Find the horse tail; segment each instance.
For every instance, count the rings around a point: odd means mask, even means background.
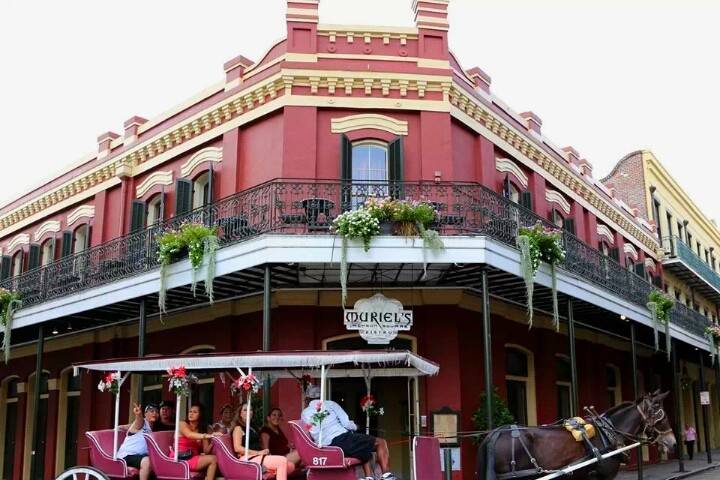
[[[496,476],[495,469],[495,444],[502,431],[508,428],[506,427],[499,427],[487,433],[478,446],[476,466],[475,476],[475,480],[495,480]]]

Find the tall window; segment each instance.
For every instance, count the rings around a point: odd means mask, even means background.
[[[18,379],[14,378],[4,382],[2,390],[3,395],[2,402],[3,411],[2,426],[0,435],[4,435],[2,445],[3,450],[2,459],[2,479],[12,479],[14,471],[14,457],[16,445],[16,436],[18,409]]]
[[[552,209],[552,223],[557,227],[561,229],[564,228],[564,218],[562,214],[556,209]]]
[[[19,276],[22,272],[23,263],[23,259],[24,255],[22,250],[19,250],[12,258],[12,266],[11,268],[12,276]]]
[[[32,427],[32,422],[28,422],[26,426],[25,447],[25,465],[30,466],[32,461],[33,468],[37,478],[44,478],[45,466],[45,452],[47,436],[48,392],[48,372],[41,372],[39,411],[37,413],[38,422],[37,423],[39,442],[38,448],[35,452],[35,455],[32,455],[34,433]],[[28,379],[28,399],[33,398],[35,386],[35,372]],[[27,418],[31,419],[35,413],[33,409],[33,402],[28,402],[27,409]],[[30,478],[28,469],[26,478]]]
[[[194,209],[206,206],[210,201],[210,176],[209,172],[206,172],[196,178],[193,184],[192,208]]]
[[[612,407],[620,403],[622,398],[621,392],[620,375],[619,369],[613,365],[607,365],[606,368],[607,390],[608,407]]]
[[[80,409],[81,381],[82,375],[73,375],[73,369],[71,368],[64,371],[61,375],[60,397],[59,399],[58,434],[57,438],[58,442],[57,450],[56,467],[60,472],[77,464]]]
[[[352,156],[352,180],[357,181],[374,182],[372,181],[383,182],[388,181],[388,150],[385,144],[378,142],[362,142],[353,145]]]
[[[83,252],[89,245],[88,239],[89,229],[88,225],[82,225],[75,230],[73,238],[73,253],[76,254]]]
[[[557,355],[556,358],[556,384],[557,406],[557,415],[559,419],[565,419],[571,417],[571,385],[572,379],[570,362],[566,357]]]
[[[516,423],[524,425],[528,425],[528,389],[529,371],[528,358],[526,353],[519,349],[514,347],[506,347],[506,382],[508,407],[515,419]]]
[[[159,222],[163,219],[163,214],[162,210],[163,204],[163,195],[159,194],[154,197],[149,201],[147,205],[147,209],[146,226],[149,227]]]
[[[42,244],[41,251],[41,266],[45,266],[54,261],[55,257],[54,247],[55,247],[55,239],[48,239]]]

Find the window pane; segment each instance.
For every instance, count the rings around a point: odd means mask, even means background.
[[[527,404],[526,387],[525,382],[520,381],[506,380],[507,392],[507,397],[508,408],[514,417],[516,423],[523,425],[527,425]]]
[[[12,398],[17,397],[18,392],[17,389],[18,383],[18,379],[14,379],[10,381],[9,381],[7,385],[7,398]]]
[[[558,419],[565,419],[570,417],[570,406],[571,400],[570,387],[566,385],[557,385],[557,399],[558,415]]]
[[[570,363],[567,359],[563,358],[556,358],[556,369],[557,381],[570,382],[572,381],[571,367]]]
[[[606,373],[607,383],[608,387],[612,388],[617,386],[617,381],[615,369],[607,365],[606,369]]]
[[[68,374],[68,381],[67,390],[73,392],[80,391],[81,387],[82,374],[74,375],[71,373]]]
[[[528,368],[527,357],[525,353],[514,348],[506,348],[506,374],[515,376],[528,377]]]
[[[387,152],[386,148],[376,145],[359,145],[353,147],[352,158],[352,179],[359,181],[387,181]]]

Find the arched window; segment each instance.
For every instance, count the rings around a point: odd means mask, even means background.
[[[606,241],[601,241],[599,244],[599,249],[604,255],[609,256],[610,252],[610,247]]]
[[[21,275],[23,270],[24,250],[20,250],[14,254],[12,258],[11,274],[15,277]]]
[[[571,366],[569,359],[567,357],[560,355],[556,355],[556,382],[557,404],[557,415],[559,419],[565,419],[571,417],[571,405],[572,401],[571,388],[572,383]]]
[[[210,201],[210,172],[205,172],[197,177],[193,182],[192,207],[194,209],[206,206]]]
[[[41,266],[47,265],[55,260],[55,240],[56,239],[52,238],[47,240],[42,244],[41,249],[41,257],[40,262]]]
[[[73,253],[76,254],[80,253],[87,249],[89,245],[89,227],[86,223],[86,225],[82,225],[76,229],[73,235]]]
[[[2,465],[0,469],[3,479],[13,479],[15,458],[14,457],[16,446],[16,435],[18,411],[18,391],[19,379],[15,377],[13,378],[5,379],[2,384],[2,394],[0,406],[0,446],[3,449],[0,458]]]
[[[61,373],[60,380],[60,391],[58,407],[59,414],[58,419],[56,450],[56,471],[63,471],[70,467],[77,465],[80,410],[81,386],[82,375],[73,375],[73,368],[68,368]]]
[[[520,190],[513,183],[506,179],[504,186],[504,196],[513,202],[519,204],[520,200]]]
[[[148,201],[147,206],[146,222],[146,226],[149,227],[163,220],[163,194],[158,194]]]
[[[561,229],[563,229],[565,225],[565,220],[563,216],[557,209],[553,209],[552,212],[552,217],[551,219],[553,224],[557,227]]]
[[[506,367],[506,383],[508,408],[513,415],[517,423],[527,425],[536,425],[537,419],[535,397],[534,362],[531,352],[521,347],[513,345],[506,345],[505,353]]]
[[[39,444],[34,456],[32,455],[34,434],[32,422],[27,421],[25,431],[24,458],[24,464],[28,468],[24,468],[23,479],[30,479],[30,472],[33,467],[36,474],[36,478],[44,478],[45,466],[45,452],[47,432],[49,372],[43,371],[41,374],[39,410],[37,414],[38,421],[37,426],[39,434]],[[28,377],[28,399],[32,399],[35,391],[35,372]],[[26,411],[27,411],[26,418],[31,419],[36,415],[32,401],[28,401]]]
[[[620,371],[618,367],[608,364],[606,367],[606,372],[608,407],[612,407],[621,403],[622,399],[622,395]]]
[[[352,151],[352,178],[353,182],[385,182],[389,180],[388,171],[388,150],[386,144],[378,141],[364,141],[353,144]]]

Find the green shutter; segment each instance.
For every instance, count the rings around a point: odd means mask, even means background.
[[[11,265],[11,261],[12,263],[11,257],[7,256],[2,256],[0,264],[0,280],[4,280],[10,277]]]
[[[214,199],[214,194],[213,196],[214,188],[214,172],[213,167],[211,162],[208,172],[207,194],[206,201],[206,206],[212,203]]]
[[[503,181],[503,190],[502,195],[503,193],[504,198],[510,199],[511,193],[511,184],[508,173],[506,175]]]
[[[576,232],[574,218],[565,218],[564,221],[564,229],[568,232],[574,235],[576,234]]]
[[[145,228],[146,220],[146,205],[144,201],[138,200],[132,202],[131,228],[131,232],[135,232],[141,230]]]
[[[351,202],[352,188],[350,184],[352,177],[352,145],[349,139],[346,135],[342,134],[340,137],[340,165],[341,193],[342,211],[349,211],[352,207]]]
[[[31,244],[29,248],[28,270],[32,270],[40,266],[40,248],[41,248],[39,244]]]
[[[620,259],[619,250],[617,247],[614,247],[609,249],[609,257],[619,263]]]
[[[184,214],[188,212],[192,209],[192,182],[187,179],[178,179],[176,182],[176,205],[175,214],[176,216]]]
[[[393,198],[403,198],[403,187],[402,182],[404,178],[403,166],[404,162],[404,154],[403,141],[402,137],[398,137],[388,145],[388,179],[390,183],[390,196]]]
[[[645,272],[645,268],[644,264],[640,261],[636,264],[635,265],[634,269],[636,274],[642,278],[645,278],[646,273]]]
[[[73,249],[73,233],[70,231],[64,231],[62,237],[62,243],[61,258],[64,258],[68,256],[72,255]]]
[[[532,193],[529,191],[524,191],[520,193],[520,202],[519,202],[521,206],[531,211],[532,211]]]

